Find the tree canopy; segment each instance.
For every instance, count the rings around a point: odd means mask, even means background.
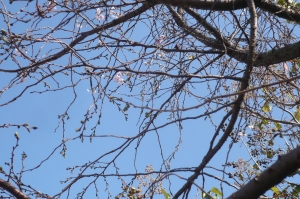
[[[300,79],[300,3],[292,0],[79,0],[62,0],[34,1],[12,0],[8,2],[1,0],[0,65],[0,145],[1,149],[0,164],[0,198],[118,198],[136,199],[141,198],[226,198],[230,199],[283,198],[297,199],[300,193],[299,175],[300,161],[299,132],[300,120],[299,89]]]

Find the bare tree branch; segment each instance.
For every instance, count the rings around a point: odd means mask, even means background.
[[[7,191],[11,194],[18,199],[30,199],[30,197],[29,197],[25,194],[23,193],[15,187],[10,183],[5,181],[2,179],[0,179],[0,187]]]

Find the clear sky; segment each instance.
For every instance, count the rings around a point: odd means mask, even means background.
[[[128,116],[127,120],[122,111],[127,105],[115,99],[121,97],[125,101],[141,106],[145,104],[139,100],[141,91],[149,89],[155,82],[150,83],[145,86],[137,85],[132,91],[127,83],[121,85],[113,80],[117,74],[108,72],[101,77],[93,78],[86,76],[81,76],[69,70],[67,75],[63,74],[57,74],[44,80],[29,88],[18,98],[7,105],[0,107],[0,125],[7,124],[27,124],[31,127],[36,126],[37,130],[31,129],[30,133],[23,127],[0,128],[0,164],[6,172],[10,172],[4,162],[12,163],[12,151],[17,141],[13,134],[17,131],[20,137],[19,144],[13,154],[13,168],[15,173],[25,170],[23,174],[23,182],[44,193],[52,196],[60,192],[69,183],[59,183],[70,177],[76,177],[79,171],[78,167],[74,172],[65,169],[83,165],[88,162],[96,161],[95,168],[86,170],[84,174],[91,174],[103,172],[103,166],[110,165],[105,171],[106,175],[119,173],[121,175],[144,172],[147,165],[152,165],[155,171],[166,170],[165,165],[170,160],[170,169],[185,167],[195,167],[199,165],[208,149],[209,143],[215,131],[209,119],[192,119],[184,121],[182,131],[174,124],[147,133],[140,142],[136,139],[128,146],[120,148],[125,150],[119,155],[120,149],[113,151],[128,141],[128,137],[136,136],[145,124],[141,124],[149,110],[142,111],[132,106],[125,112]],[[123,191],[121,189],[122,182],[116,176],[106,177],[106,184],[103,177],[99,177],[96,182],[99,198],[105,198],[109,195],[108,188],[112,197]],[[4,104],[16,97],[28,86],[36,82],[42,76],[36,73],[36,76],[28,77],[7,90],[0,96],[0,105]],[[146,38],[149,34],[149,27],[151,20],[149,22],[137,24],[130,38],[133,41],[145,41],[154,43],[163,34],[167,37],[169,33],[164,30],[159,34]],[[163,94],[174,83],[171,77],[162,84],[157,96],[163,96],[148,103],[149,107],[159,108],[161,103],[171,94]],[[80,191],[96,178],[92,176],[80,180],[73,186],[70,193],[65,192],[62,198],[75,198]],[[250,160],[244,145],[239,141],[230,150],[229,161],[236,160],[241,157]],[[165,179],[163,187],[169,192],[175,193],[182,186],[185,181],[174,175],[169,180]],[[230,139],[208,165],[217,168],[225,162],[229,148]],[[59,50],[47,51],[53,48],[58,47],[62,44],[54,42],[50,44],[41,43],[28,50],[27,55],[33,55],[40,49],[45,53],[53,54]],[[35,28],[48,27],[54,27],[62,18],[59,14],[55,17],[42,20],[38,23],[34,23]],[[198,83],[196,87],[191,89],[194,94],[205,97],[211,95],[206,83]],[[108,60],[102,58],[90,61],[95,67],[102,67],[108,64],[112,67],[122,67],[121,63]],[[77,65],[78,59],[73,57],[71,61],[69,55],[55,61],[58,67],[52,66],[54,70],[58,70],[70,63]],[[191,107],[200,103],[191,96],[187,95],[178,97],[179,108],[185,101],[185,107]],[[18,23],[10,27],[13,33],[22,33],[34,27],[29,23]],[[82,22],[78,18],[77,22],[73,19],[65,28],[82,32],[92,29],[88,24],[83,23],[81,28],[72,28]],[[137,58],[137,54],[125,50],[118,54],[118,59],[124,63]],[[16,75],[0,72],[0,89],[4,89]],[[213,187],[220,189],[220,182],[206,177],[204,190],[208,191]],[[171,111],[159,115],[155,124],[159,126],[170,121]],[[182,117],[191,117],[200,115],[206,110],[201,107],[182,113]],[[16,2],[7,5],[6,9],[15,12],[24,6],[26,2]],[[101,48],[79,53],[86,58],[94,57],[101,53]],[[162,66],[157,58],[157,64],[150,65],[143,63],[134,69],[152,67],[154,71]],[[2,63],[1,68],[12,69],[18,68],[14,62],[9,60]],[[222,111],[212,116],[213,123],[217,125],[226,113]],[[96,198],[93,184],[83,198]],[[209,168],[204,170],[222,179],[222,173]],[[89,121],[85,123],[85,113],[97,110]],[[20,56],[16,56],[22,67],[27,66],[28,62]],[[225,185],[224,195],[228,196],[235,190]],[[96,10],[91,10],[84,13],[90,18],[95,18]],[[90,85],[91,80],[95,86],[96,80],[100,82],[101,87],[96,88],[96,93]],[[0,28],[7,30],[7,25],[1,15]],[[86,128],[84,140],[78,138],[86,123]],[[190,176],[191,172],[179,172],[178,174],[186,178]],[[192,65],[196,68],[203,63],[194,59]],[[86,71],[85,66],[73,69],[81,73]],[[64,31],[55,32],[51,37],[60,37]],[[110,35],[114,36],[121,35],[121,31],[115,30]],[[95,135],[91,141],[88,135],[92,135],[94,126],[96,126]],[[22,153],[26,153],[27,157],[23,164],[21,160]],[[124,24],[120,29],[126,30],[131,24]],[[128,184],[131,180],[132,176],[123,177]],[[65,157],[61,154],[63,147],[67,148]],[[94,98],[100,98],[95,109]],[[117,97],[110,101],[106,94]],[[35,9],[34,1],[27,9]],[[50,31],[46,28],[39,33],[45,33]],[[132,185],[136,187],[139,181],[135,180]],[[191,197],[196,195],[196,190],[192,190]],[[62,117],[67,109],[68,116]],[[251,133],[251,129],[247,128],[246,133]],[[65,87],[75,83],[75,87]],[[199,186],[203,186],[199,176]],[[95,45],[99,40],[90,42]],[[164,198],[161,194],[155,198]],[[65,42],[72,41],[68,37]],[[101,113],[100,124],[97,125]],[[116,157],[114,164],[110,162]],[[100,20],[99,25],[106,21]],[[145,96],[146,101],[151,96]],[[211,82],[212,87],[217,83]],[[64,146],[61,139],[66,141]],[[179,58],[174,55],[174,60]],[[211,70],[212,74],[217,71]],[[123,75],[125,81],[127,76]],[[107,92],[103,92],[104,87]],[[107,18],[111,21],[112,17]]]

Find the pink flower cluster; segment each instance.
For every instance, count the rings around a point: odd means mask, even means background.
[[[122,78],[122,74],[123,73],[119,72],[115,75],[114,80],[114,82],[118,82],[121,86],[124,82],[124,79]]]
[[[162,35],[157,39],[155,41],[155,45],[160,46],[164,40],[166,38],[164,37],[166,36]]]
[[[96,14],[95,18],[100,21],[101,20],[105,19],[104,18],[104,15],[100,13],[102,12],[101,11],[99,7],[98,9],[97,7]]]
[[[109,11],[111,17],[114,18],[118,18],[122,15],[121,14],[120,12],[115,12],[115,7],[111,7],[110,9],[110,13]],[[95,18],[100,21],[100,20],[104,20],[104,15],[100,13],[102,13],[102,12],[100,8],[97,8],[96,10],[96,14]]]
[[[110,16],[113,18],[118,18],[122,15],[120,14],[122,13],[118,12],[113,11],[115,10],[115,7],[111,7],[110,12]]]

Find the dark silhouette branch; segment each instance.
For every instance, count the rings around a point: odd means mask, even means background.
[[[233,11],[235,10],[247,8],[248,6],[245,0],[230,0],[228,1],[224,0],[220,1],[208,0],[156,0],[152,2],[154,2],[157,4],[167,4],[169,5],[182,7],[186,6],[192,8],[204,10],[221,11]],[[268,0],[254,0],[255,6],[264,10],[281,18],[282,18],[297,22],[300,22],[300,13],[298,9],[297,8],[291,9],[293,8],[287,9],[285,8]]]
[[[234,193],[226,199],[255,199],[259,197],[259,196],[263,194],[271,188],[281,182],[287,177],[291,175],[297,171],[300,166],[300,146],[283,156],[279,156],[277,161],[271,166],[264,171],[249,182],[243,187],[239,190]]]
[[[235,44],[226,40],[227,39],[223,38],[223,42],[209,37],[196,28],[190,27],[187,23],[174,9],[169,6],[167,6],[178,26],[182,28],[185,33],[194,36],[198,40],[204,44],[212,48],[213,49],[224,50],[224,44],[226,48],[227,55],[241,62],[246,63],[248,56],[248,49],[244,49],[240,48]],[[275,49],[270,50],[266,52],[260,53],[255,52],[256,59],[253,64],[253,66],[258,67],[263,66],[267,66],[287,61],[291,60],[295,58],[300,57],[300,42],[295,42],[297,43],[287,45],[283,47]],[[190,9],[186,8],[186,11],[190,14],[206,28],[208,27],[208,23],[204,21],[204,19],[199,16]],[[222,37],[217,34],[217,30],[213,30],[213,28],[209,26],[211,33],[218,38]]]
[[[7,191],[11,194],[18,199],[30,199],[30,197],[29,197],[25,194],[23,193],[11,184],[12,183],[7,182],[2,179],[0,179],[0,187],[6,191]]]
[[[227,115],[230,114],[231,116],[229,123],[224,133],[216,145],[212,147],[213,142],[207,153],[202,160],[200,164],[195,170],[194,174],[190,176],[185,184],[177,192],[174,196],[173,199],[179,198],[179,196],[183,195],[183,198],[187,198],[190,190],[193,183],[198,177],[200,175],[204,168],[215,155],[222,147],[226,141],[233,129],[235,125],[238,118],[239,113],[241,109],[241,105],[244,100],[245,94],[239,94],[232,109]],[[240,90],[245,90],[248,88],[254,61],[255,59],[255,49],[257,38],[257,16],[255,11],[255,7],[254,3],[250,0],[247,1],[249,7],[251,19],[251,25],[250,42],[249,53],[247,59],[247,65],[243,77],[244,81],[241,82]],[[222,122],[219,126],[223,126]]]

